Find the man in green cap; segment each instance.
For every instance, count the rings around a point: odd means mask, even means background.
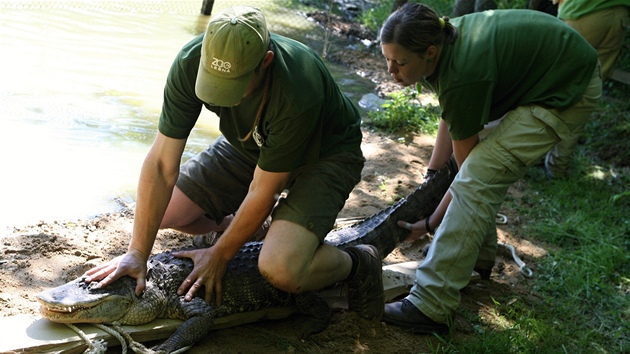
[[[140,177],[132,238],[126,254],[86,272],[89,281],[100,280],[101,287],[126,274],[137,279],[136,293],[140,294],[145,287],[146,264],[159,228],[171,228],[192,234],[202,234],[227,227],[216,243],[209,248],[178,252],[175,256],[191,258],[196,266],[177,291],[189,301],[205,285],[205,301],[221,303],[221,283],[227,264],[271,214],[272,221],[264,241],[259,260],[260,273],[275,286],[292,294],[321,289],[342,281],[348,281],[350,309],[369,319],[378,319],[382,315],[384,303],[380,256],[374,246],[360,245],[342,251],[323,242],[353,188],[360,180],[364,159],[360,147],[362,138],[358,110],[341,91],[318,56],[302,43],[268,32],[264,16],[258,8],[239,6],[221,11],[212,18],[205,33],[184,46],[171,67],[167,80],[157,136],[144,162]],[[206,149],[179,167],[187,138],[204,106],[220,118],[219,128],[222,134]],[[286,189],[288,193],[284,198],[277,198]],[[231,222],[225,222],[224,218],[233,214]]]

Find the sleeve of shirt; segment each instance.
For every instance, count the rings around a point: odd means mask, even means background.
[[[203,103],[196,96],[194,87],[197,74],[199,59],[193,60],[192,59],[182,60],[181,56],[178,56],[171,67],[165,85],[162,111],[159,120],[158,128],[161,133],[169,137],[177,139],[183,139],[188,137],[196,122],[203,106]]]
[[[462,140],[470,137],[482,130],[485,124],[488,123],[490,110],[492,99],[493,85],[489,82],[480,81],[448,89],[443,92],[439,95],[439,101],[443,111],[442,118],[448,123],[450,135],[453,140]]]

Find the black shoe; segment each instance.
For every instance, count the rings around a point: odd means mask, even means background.
[[[384,295],[382,275],[382,264],[380,255],[378,251],[374,246],[368,245],[357,245],[345,249],[346,252],[351,253],[357,261],[357,269],[353,278],[347,281],[348,287],[348,309],[356,312],[362,317],[369,320],[379,319],[383,316],[384,306]]]
[[[439,323],[432,320],[421,312],[420,310],[407,299],[404,299],[400,301],[386,304],[384,310],[383,321],[403,328],[414,333],[419,333],[430,334],[434,333],[442,335],[449,333],[449,326],[445,324]]]
[[[492,261],[484,260],[477,260],[473,270],[477,272],[483,280],[489,280],[492,272],[492,268],[493,268],[495,264],[495,260],[493,259]]]
[[[491,275],[492,269],[484,269],[477,267],[475,267],[474,270],[475,271],[480,274],[481,279],[485,280],[489,280]]]

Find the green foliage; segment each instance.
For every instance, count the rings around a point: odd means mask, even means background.
[[[454,0],[425,0],[427,1],[413,0],[416,2],[422,3],[433,9],[439,16],[452,16]]]
[[[526,9],[528,6],[528,0],[496,0],[495,3],[497,4],[497,8],[500,9]],[[545,0],[548,1],[552,1],[550,0]]]
[[[556,322],[556,331],[562,335],[570,352],[582,352],[586,347],[597,352],[597,348],[604,347],[611,352],[624,352],[630,346],[628,311],[620,310],[630,308],[630,300],[626,295],[630,286],[627,276],[630,272],[630,240],[628,236],[630,232],[630,204],[622,201],[613,202],[614,196],[625,194],[629,177],[613,170],[593,167],[593,160],[582,158],[574,161],[583,172],[563,180],[549,180],[538,170],[532,170],[528,177],[528,190],[521,201],[519,215],[532,221],[528,223],[529,237],[549,245],[550,255],[540,259],[533,291],[540,295],[547,306],[535,316]],[[580,154],[588,157],[589,146],[582,146]]]
[[[403,90],[390,93],[391,99],[382,104],[382,110],[368,112],[367,116],[374,127],[393,133],[404,131],[417,132],[421,132],[427,134],[434,134],[437,130],[438,123],[440,118],[440,109],[432,106],[425,107],[416,100],[417,92],[408,88]]]
[[[601,101],[597,110],[593,115],[591,121],[587,124],[584,136],[585,140],[585,144],[589,145],[591,151],[598,159],[619,167],[630,167],[630,113],[627,100],[616,102]],[[628,95],[628,89],[619,95]]]
[[[383,0],[375,7],[367,9],[361,13],[360,17],[360,21],[366,28],[375,33],[377,33],[385,20],[389,15],[394,2],[393,0]]]
[[[621,199],[623,197],[630,197],[630,191],[625,191],[625,192],[615,195],[614,194],[611,198],[611,202],[615,203]]]
[[[360,22],[368,29],[377,33],[384,22],[390,14],[394,4],[394,0],[384,0],[377,3],[375,7],[363,11],[360,17]],[[453,0],[432,0],[422,1],[412,0],[409,2],[420,2],[432,8],[440,15],[450,15],[452,11]]]

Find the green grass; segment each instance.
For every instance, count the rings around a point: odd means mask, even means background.
[[[628,276],[630,272],[630,220],[630,203],[622,201],[614,202],[612,197],[623,192],[628,185],[628,175],[620,177],[626,181],[615,181],[611,174],[602,176],[595,167],[593,173],[575,176],[571,179],[550,181],[539,173],[531,173],[527,178],[529,189],[518,212],[532,221],[528,227],[532,239],[548,244],[552,250],[547,257],[541,259],[538,269],[539,275],[532,290],[541,295],[545,306],[543,310],[534,315],[549,322],[555,320],[558,333],[562,334],[563,345],[571,352],[603,352],[620,353],[630,349],[630,302],[627,296],[630,289]],[[599,351],[600,346],[607,351]]]
[[[566,180],[548,180],[541,169],[533,168],[523,180],[527,187],[520,198],[508,197],[507,206],[515,210],[524,221],[523,229],[532,242],[542,245],[549,253],[537,260],[535,276],[531,282],[531,292],[537,301],[521,295],[515,303],[502,303],[505,299],[496,299],[493,308],[494,323],[488,323],[475,312],[460,309],[459,314],[472,324],[476,334],[459,340],[457,336],[440,339],[439,345],[431,345],[432,352],[441,353],[630,353],[630,209],[630,86],[607,80],[604,86],[604,97],[586,128],[583,141],[574,155],[571,174]],[[371,117],[376,127],[390,132],[404,130],[419,131],[418,125],[405,126],[405,122],[414,122],[412,110],[417,110],[419,116],[427,115],[408,92],[404,94],[394,94],[386,109]],[[630,72],[630,34],[617,66]],[[442,14],[448,14],[452,1],[429,0],[424,2]],[[383,10],[374,10],[369,21],[378,22]],[[527,1],[516,1],[512,7],[524,7]],[[499,1],[499,8],[511,7],[504,1]]]
[[[440,107],[424,106],[416,99],[418,93],[414,90],[407,88],[406,89],[391,93],[388,100],[382,106],[381,110],[368,112],[369,124],[379,129],[395,134],[402,132],[418,132],[432,135],[436,134],[441,112]]]

